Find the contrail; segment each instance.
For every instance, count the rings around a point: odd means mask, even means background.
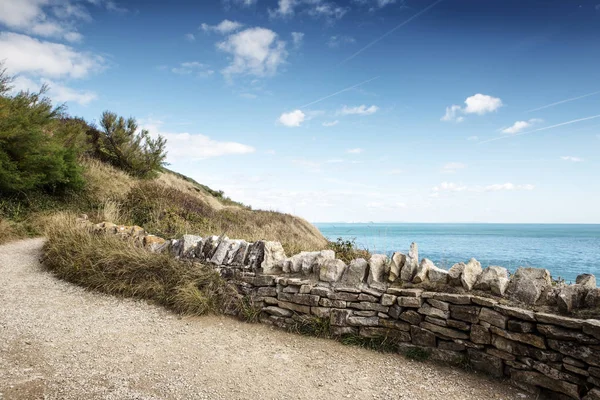
[[[378,38],[374,40],[353,54],[336,65],[336,67],[344,64],[375,44],[391,34],[397,30],[410,22],[443,1],[444,0],[438,0],[433,3],[424,9],[409,18]]]
[[[499,140],[511,138],[517,136],[523,135],[540,131],[542,131],[558,127],[575,123],[579,122],[593,119],[600,118],[600,114],[598,115],[592,116],[578,119],[558,124],[529,131],[515,134],[510,136],[499,137],[480,142],[477,144],[482,144],[491,142]]]
[[[298,108],[304,108],[322,101],[331,97],[335,96],[344,92],[360,86],[364,84],[368,83],[379,78],[379,76],[378,76],[368,80],[352,86],[341,90],[332,94],[326,96],[312,102],[306,104]]]
[[[555,106],[556,105],[573,101],[587,97],[595,95],[600,93],[600,91],[598,91],[591,93],[587,94],[577,97],[564,100],[560,101],[540,107],[526,111],[526,113],[532,112],[544,109]]]

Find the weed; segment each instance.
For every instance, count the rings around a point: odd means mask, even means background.
[[[409,349],[404,353],[407,358],[412,360],[419,361],[426,361],[430,356],[430,352],[424,349],[418,347],[414,347]]]
[[[288,328],[292,332],[301,334],[311,336],[326,338],[330,337],[330,319],[326,318],[310,316],[296,316],[295,323]]]
[[[371,254],[366,250],[362,249],[358,249],[357,244],[356,246],[355,238],[351,240],[345,240],[340,237],[334,242],[328,242],[328,248],[335,251],[336,257],[337,258],[347,263],[348,263],[357,258],[364,258],[368,260]]]
[[[257,304],[252,296],[244,296],[241,300],[238,307],[237,314],[239,318],[246,322],[251,323],[255,323],[259,322],[261,312],[263,308],[258,304]]]
[[[372,350],[378,351],[384,353],[388,353],[397,352],[398,348],[398,342],[392,338],[383,336],[373,337],[364,337],[359,335],[353,334],[346,334],[339,338],[340,342],[345,345],[350,345],[357,346]]]

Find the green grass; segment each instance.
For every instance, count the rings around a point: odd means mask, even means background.
[[[421,361],[419,362],[426,361],[430,356],[430,352],[426,350],[421,348],[416,347],[414,348],[408,349],[404,354],[407,358],[416,361]]]
[[[330,327],[330,318],[325,318],[303,315],[296,315],[294,324],[288,328],[289,331],[300,334],[310,336],[325,338],[329,338],[331,336]]]
[[[356,346],[380,352],[385,353],[394,353],[398,351],[398,343],[394,339],[387,337],[365,337],[355,334],[345,334],[340,337],[339,340],[342,344],[347,345]]]

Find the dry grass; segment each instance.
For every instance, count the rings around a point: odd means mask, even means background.
[[[23,226],[20,224],[15,223],[7,219],[0,219],[0,244],[2,244],[22,238],[27,236],[27,233]]]
[[[214,270],[201,265],[177,260],[169,255],[151,253],[137,246],[133,242],[111,235],[94,234],[77,224],[73,215],[61,213],[54,216],[52,223],[47,225],[46,234],[48,239],[44,247],[43,265],[54,273],[60,278],[87,288],[115,295],[145,299],[161,304],[178,313],[197,315],[208,313],[232,312],[236,310],[241,299],[234,287],[226,283]]]
[[[131,188],[137,180],[126,173],[110,165],[95,159],[87,158],[82,158],[81,163],[84,168],[83,175],[86,182],[86,189],[87,195],[99,204],[109,201],[123,200]]]

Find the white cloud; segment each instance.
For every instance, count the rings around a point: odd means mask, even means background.
[[[182,63],[177,67],[173,67],[171,70],[173,73],[181,75],[189,75],[193,74],[199,77],[208,77],[214,74],[214,70],[210,69],[209,65],[194,61],[195,62],[186,62]]]
[[[404,173],[404,171],[400,169],[394,169],[387,171],[387,174],[390,175],[399,175]]]
[[[523,190],[530,191],[534,189],[534,185],[529,184],[517,185],[516,185],[512,183],[506,183],[502,184],[495,184],[484,187],[485,191],[508,191]]]
[[[479,137],[477,136],[470,136],[466,139],[470,141],[475,141],[479,140]]]
[[[288,127],[297,127],[301,126],[302,122],[304,122],[306,116],[305,113],[300,110],[295,110],[288,113],[284,113],[280,116],[279,121],[282,124]]]
[[[584,160],[582,158],[573,156],[561,156],[560,158],[565,161],[576,162],[583,162]]]
[[[232,3],[242,6],[247,7],[251,6],[257,3],[257,0],[222,0],[223,4],[228,8],[229,4]]]
[[[10,74],[28,73],[33,75],[54,78],[83,78],[92,73],[103,69],[105,63],[102,57],[89,53],[79,52],[67,45],[45,41],[41,41],[22,34],[7,32],[0,32],[0,57],[5,58],[5,66]]]
[[[61,83],[52,81],[44,78],[38,80],[34,80],[23,76],[17,76],[12,83],[13,89],[14,92],[25,91],[36,92],[44,85],[48,85],[48,91],[46,94],[54,103],[77,103],[84,106],[97,99],[97,94],[91,91],[77,90],[66,86]]]
[[[440,119],[443,121],[448,121],[461,122],[465,119],[463,117],[458,115],[461,111],[462,111],[460,106],[456,105],[452,105],[452,106],[446,108],[446,112],[444,116]]]
[[[463,169],[467,167],[466,164],[458,162],[452,162],[445,164],[442,168],[442,172],[445,173],[453,173],[457,172],[457,170]]]
[[[432,193],[435,195],[429,197],[439,197],[439,193],[446,192],[472,192],[477,193],[505,191],[529,191],[534,190],[535,186],[531,184],[519,184],[519,185],[511,183],[495,184],[484,186],[470,186],[448,182],[444,182],[439,185],[432,188]]]
[[[475,94],[475,95],[468,97],[465,101],[466,106],[464,112],[468,114],[475,114],[482,115],[487,113],[496,111],[498,109],[503,106],[502,100],[488,95],[480,94]]]
[[[337,125],[339,122],[339,120],[333,120],[335,121],[327,122],[323,122],[322,126],[323,125],[325,127],[331,127]]]
[[[540,119],[531,119],[527,121],[517,121],[511,126],[502,130],[503,133],[510,134],[515,134],[520,132],[538,123],[544,122]]]
[[[354,2],[363,5],[369,6],[370,11],[371,11],[382,8],[388,5],[397,3],[396,2],[396,0],[354,0]]]
[[[348,10],[346,8],[338,6],[334,3],[323,0],[278,0],[276,9],[268,9],[269,17],[272,18],[288,18],[294,16],[296,8],[300,8],[309,15],[316,18],[323,17],[329,21],[333,21],[342,18]]]
[[[269,29],[257,27],[248,29],[228,36],[227,39],[217,44],[219,49],[232,55],[233,58],[230,65],[223,70],[223,74],[229,77],[235,74],[248,74],[258,76],[266,76],[275,74],[279,66],[284,63],[288,55],[285,46],[285,42],[277,39],[277,34]]]
[[[355,148],[353,149],[349,149],[348,148],[347,153],[352,154],[360,154],[364,152],[364,149],[360,148]]]
[[[186,159],[191,160],[195,160],[228,155],[238,155],[254,153],[256,148],[247,145],[235,142],[217,141],[203,134],[177,133],[163,132],[161,129],[162,125],[161,121],[150,120],[145,123],[141,124],[141,128],[146,129],[154,136],[161,135],[167,139],[167,160],[182,162]]]
[[[356,41],[353,37],[342,35],[336,35],[332,36],[328,39],[327,44],[330,48],[336,48],[343,44],[351,44],[356,42]]]
[[[432,188],[433,192],[442,192],[446,191],[451,192],[461,192],[467,190],[467,186],[450,182],[444,182],[439,185]]]
[[[503,104],[501,99],[479,93],[469,97],[465,101],[466,106],[462,108],[458,105],[453,105],[446,108],[446,114],[440,119],[443,121],[448,121],[461,122],[465,119],[459,114],[472,114],[483,115],[492,112],[497,111]]]
[[[196,40],[195,35],[191,33],[188,33],[184,35],[185,40],[189,41],[190,42],[194,42]]]
[[[291,33],[294,46],[296,49],[300,47],[302,45],[305,34],[301,32],[293,32]]]
[[[9,29],[37,36],[63,39],[72,42],[80,42],[84,37],[77,32],[76,25],[80,22],[90,22],[92,18],[87,9],[83,6],[81,1],[73,0],[0,0],[0,25],[4,25]],[[110,11],[115,11],[119,9],[113,1],[87,0],[90,4],[104,7]]]
[[[243,27],[243,24],[238,22],[225,19],[217,25],[209,25],[205,23],[201,24],[200,28],[204,31],[207,32],[213,31],[225,35],[237,31]]]
[[[374,105],[367,107],[366,105],[362,105],[354,107],[349,107],[345,105],[336,113],[339,115],[369,115],[373,114],[378,111],[378,107]]]

